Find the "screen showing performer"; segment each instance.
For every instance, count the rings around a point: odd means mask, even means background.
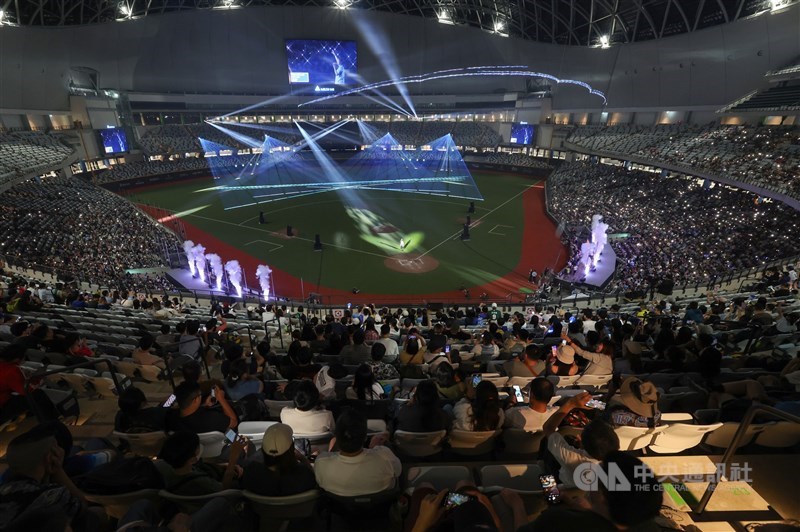
[[[336,92],[340,87],[354,84],[354,77],[357,73],[357,45],[355,41],[309,40],[287,40],[286,45],[289,79],[290,84],[301,86],[301,89],[317,93]]]
[[[511,144],[525,145],[529,145],[533,144],[535,137],[535,127],[532,125],[525,122],[521,122],[517,123],[513,123],[511,128],[510,141]]]

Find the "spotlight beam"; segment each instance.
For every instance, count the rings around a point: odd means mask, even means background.
[[[350,143],[357,144],[361,143],[360,139],[357,139],[345,134],[337,132],[328,133],[333,136],[343,140]],[[311,126],[321,130],[326,128],[324,126],[303,120],[303,122]]]
[[[352,16],[357,29],[364,39],[374,55],[376,56],[390,78],[394,80],[400,80],[402,79],[399,66],[391,44],[385,33],[377,31],[374,26],[368,22],[365,15],[358,11],[355,11]],[[411,112],[416,118],[417,114],[406,86],[402,81],[395,86]]]
[[[271,104],[277,103],[292,96],[287,94],[285,95],[280,95],[263,101],[243,108],[220,116],[223,117],[227,117],[238,114]]]
[[[603,105],[607,104],[607,98],[603,92],[595,89],[583,81],[567,79],[562,79],[547,73],[503,67],[469,67],[465,68],[444,70],[415,76],[409,76],[395,80],[387,80],[349,89],[342,92],[321,97],[300,103],[297,107],[302,107],[345,96],[359,94],[381,88],[393,86],[397,87],[398,83],[408,84],[413,83],[417,84],[436,80],[457,78],[490,76],[497,77],[531,77],[548,79],[558,84],[571,84],[580,86],[586,89],[590,94],[598,96],[603,99]]]
[[[251,148],[258,148],[262,146],[262,142],[254,138],[221,126],[217,124],[210,122],[206,122],[211,126],[221,131],[234,139]]]

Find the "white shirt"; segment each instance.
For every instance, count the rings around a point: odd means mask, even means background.
[[[396,360],[399,355],[399,349],[398,345],[396,341],[390,338],[381,338],[375,342],[380,343],[386,347],[386,351],[382,361],[390,363]]]
[[[545,422],[549,419],[549,417],[559,409],[558,407],[547,407],[546,412],[538,412],[527,406],[514,407],[508,410],[505,426],[512,428],[522,429],[529,432],[541,431]]]
[[[309,411],[301,411],[295,408],[286,407],[282,409],[280,415],[281,422],[291,427],[296,436],[299,435],[320,434],[334,431],[335,425],[333,414],[329,411],[322,409],[313,409]]]
[[[568,444],[561,434],[555,432],[547,438],[547,446],[549,451],[553,455],[560,465],[559,476],[560,483],[566,488],[571,488],[576,487],[574,479],[574,471],[576,467],[583,463],[590,462],[590,463],[599,464],[599,462],[587,454],[585,450],[575,448]]]
[[[344,456],[338,453],[321,453],[315,461],[314,468],[316,479],[320,488],[336,495],[345,496],[354,496],[378,493],[394,487],[402,469],[401,462],[387,447],[379,446],[372,449],[365,449],[357,456]]]
[[[453,409],[454,420],[452,428],[454,429],[468,431],[475,431],[473,419],[473,411],[472,404],[466,399],[462,399],[457,403]],[[498,429],[503,426],[505,419],[505,413],[501,408],[499,411],[499,418],[497,427],[494,429]]]

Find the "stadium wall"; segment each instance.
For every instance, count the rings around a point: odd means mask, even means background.
[[[625,45],[615,45],[607,49],[543,44],[498,36],[473,28],[445,25],[432,20],[386,13],[327,8],[279,6],[225,10],[198,10],[81,27],[2,27],[0,33],[0,109],[68,110],[67,89],[75,66],[97,70],[100,87],[130,91],[179,92],[236,92],[282,95],[289,90],[284,44],[284,38],[358,39],[359,43],[359,72],[368,82],[388,77],[353,21],[358,17],[369,30],[386,37],[393,49],[378,51],[397,58],[401,74],[408,75],[470,65],[522,64],[560,77],[584,80],[609,95],[608,108],[721,106],[766,83],[763,76],[766,71],[785,66],[800,55],[800,4],[777,14],[767,14],[674,37]],[[469,94],[525,91],[522,79],[443,80],[411,87],[412,93]],[[599,109],[601,101],[575,86],[553,87],[553,110]]]

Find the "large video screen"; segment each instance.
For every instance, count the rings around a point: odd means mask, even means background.
[[[109,128],[98,130],[101,143],[105,154],[110,155],[120,153],[124,153],[129,151],[129,147],[126,132],[121,128]]]
[[[308,86],[308,90],[312,92],[335,92],[344,86],[355,84],[354,77],[357,73],[357,45],[355,41],[321,40],[286,40],[286,46],[289,81],[292,86]]]
[[[534,125],[529,124],[526,122],[512,123],[510,139],[510,144],[529,145],[533,144],[535,137],[535,129]]]

